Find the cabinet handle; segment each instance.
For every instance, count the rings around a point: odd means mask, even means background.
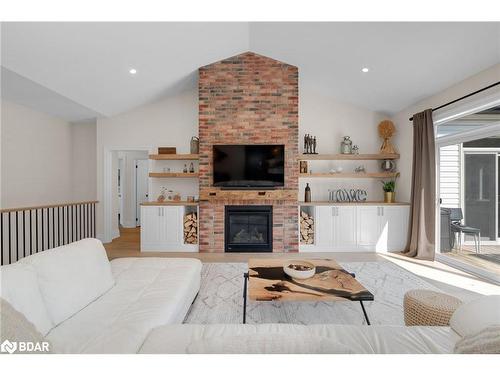
[[[380,207],[381,209],[381,216],[384,216],[384,207]]]

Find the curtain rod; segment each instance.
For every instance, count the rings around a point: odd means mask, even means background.
[[[488,86],[473,92],[454,100],[444,104],[436,108],[432,109],[432,113],[433,112],[440,109],[450,105],[467,98],[481,92],[491,88],[495,86],[500,85],[500,81],[497,82],[492,84]],[[413,121],[413,117],[412,116],[409,120],[409,121]]]

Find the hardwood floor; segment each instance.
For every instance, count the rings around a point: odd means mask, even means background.
[[[120,228],[120,232],[121,236],[117,238],[110,243],[104,245],[107,251],[108,258],[111,259],[126,257],[174,257],[195,258],[199,259],[203,262],[246,262],[250,258],[280,258],[285,257],[289,259],[309,258],[313,257],[318,258],[334,258],[339,261],[349,262],[350,261],[378,261],[383,259],[375,253],[323,253],[289,253],[285,254],[281,253],[198,253],[174,252],[140,252],[140,227],[137,228]]]
[[[420,260],[393,253],[381,254],[364,252],[304,253],[209,253],[163,252],[140,252],[140,228],[121,228],[121,236],[110,243],[104,245],[109,259],[125,257],[172,257],[195,258],[207,263],[216,262],[247,262],[249,258],[261,257],[295,259],[300,258],[334,259],[340,262],[366,262],[389,261],[417,275],[446,293],[453,295],[465,301],[475,298],[480,295],[500,294],[499,286],[436,261],[428,261]]]

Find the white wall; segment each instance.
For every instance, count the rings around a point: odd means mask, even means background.
[[[72,200],[72,180],[71,173],[72,151],[71,145],[72,141],[71,125],[65,121],[11,102],[2,100],[2,164],[1,168],[2,200],[3,207],[17,207],[67,202]]]
[[[84,201],[91,200],[95,200],[97,195],[96,168],[96,123],[95,120],[91,122],[80,123],[71,125],[72,135],[72,190],[73,198]]]
[[[157,102],[143,106],[116,116],[97,120],[97,180],[98,200],[103,203],[104,193],[104,153],[114,151],[139,150],[146,149],[155,154],[158,146],[177,146],[177,153],[189,153],[191,136],[198,136],[198,94],[197,87],[174,96],[165,98]],[[185,195],[198,195],[198,185],[196,179],[190,180],[154,180],[150,189],[150,199],[155,201],[162,185],[170,189],[178,191]],[[97,231],[99,238],[104,239],[104,211],[103,204],[99,204],[97,211]],[[163,167],[170,166],[172,171],[182,169],[184,163],[173,163],[162,161],[152,163],[154,171],[162,172]]]
[[[299,152],[303,152],[303,136],[307,133],[317,137],[317,152],[327,154],[340,153],[340,144],[344,136],[350,136],[353,143],[359,146],[360,153],[378,153],[382,142],[378,136],[377,127],[380,121],[386,118],[381,114],[354,106],[324,95],[301,85],[299,93]],[[311,188],[313,200],[328,200],[328,189],[351,188],[367,190],[369,200],[383,200],[383,193],[380,181],[375,179],[345,179],[329,178],[321,179],[317,178],[305,179],[301,178],[299,186],[299,200],[304,200],[304,189],[307,181]],[[312,161],[308,166],[314,172],[327,172],[334,167],[342,167],[344,172],[353,172],[357,166],[364,165],[367,171],[376,172],[380,170],[378,161]]]
[[[95,163],[95,125],[90,124],[74,125],[55,117],[12,102],[2,100],[1,107],[2,111],[1,122],[2,129],[1,148],[1,175],[2,207],[18,207],[96,199]]]
[[[411,193],[411,174],[413,151],[413,132],[412,125],[409,119],[414,114],[423,110],[436,107],[494,83],[498,81],[500,77],[500,63],[492,67],[466,79],[449,88],[414,105],[401,111],[393,116],[393,120],[398,128],[398,132],[395,138],[400,150],[407,150],[401,153],[401,159],[399,163],[402,174],[399,180],[399,198],[404,201],[409,201]],[[475,98],[491,93],[491,91],[476,95]]]

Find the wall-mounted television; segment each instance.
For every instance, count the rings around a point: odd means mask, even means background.
[[[272,188],[284,186],[284,145],[213,145],[213,185],[217,187],[230,188],[254,188],[258,189],[263,188]]]

